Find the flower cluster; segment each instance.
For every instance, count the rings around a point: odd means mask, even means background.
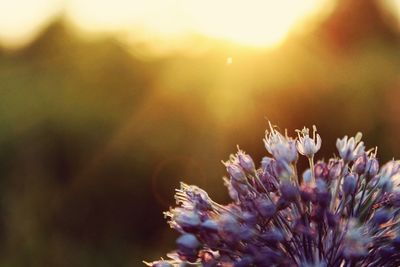
[[[161,260],[145,264],[155,267],[190,266],[221,267],[267,266],[400,266],[400,162],[392,160],[380,168],[376,155],[377,148],[366,151],[359,132],[355,137],[338,139],[336,144],[339,156],[325,161],[314,161],[314,157],[321,146],[321,139],[314,125],[312,137],[308,128],[298,131],[298,137],[294,139],[282,134],[272,125],[264,138],[265,147],[271,156],[262,158],[261,167],[257,168],[251,157],[241,149],[224,164],[230,177],[224,179],[232,202],[227,205],[218,204],[211,199],[205,191],[195,186],[182,183],[176,194],[176,198],[178,206],[165,213],[171,227],[180,233],[180,237],[176,240],[177,250],[169,254],[170,260]],[[299,154],[305,156],[309,163],[309,168],[300,173],[297,164]]]

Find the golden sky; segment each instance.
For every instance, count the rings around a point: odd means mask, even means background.
[[[327,0],[236,0],[148,0],[144,1],[132,0],[0,0],[0,41],[8,45],[21,45],[31,40],[50,19],[62,13],[75,25],[84,30],[92,32],[105,32],[131,31],[140,32],[144,35],[171,38],[192,34],[199,34],[228,40],[251,46],[272,46],[280,43],[291,30],[298,28],[302,21],[329,8],[327,3],[332,2]],[[395,9],[400,9],[400,0],[385,0],[392,4]]]

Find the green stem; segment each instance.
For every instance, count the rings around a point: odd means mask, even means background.
[[[312,182],[314,185],[315,181],[315,177],[314,162],[313,157],[309,157],[308,160],[309,158],[309,163],[311,172]]]

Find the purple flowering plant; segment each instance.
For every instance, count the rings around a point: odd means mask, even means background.
[[[400,266],[400,162],[393,160],[380,167],[376,158],[377,148],[366,151],[359,132],[355,137],[338,139],[336,143],[339,156],[325,161],[315,161],[314,157],[321,146],[321,138],[313,126],[312,136],[307,128],[298,131],[295,139],[280,133],[272,124],[267,132],[263,143],[271,156],[262,158],[261,167],[257,168],[251,157],[240,149],[224,163],[230,178],[223,178],[232,202],[225,206],[213,201],[205,191],[196,186],[182,183],[175,196],[178,207],[172,208],[165,214],[171,227],[180,233],[180,237],[176,240],[177,250],[168,254],[169,260],[163,259],[145,264],[155,267],[190,266],[221,267],[264,266]],[[300,154],[308,159],[309,168],[299,173],[297,162]]]

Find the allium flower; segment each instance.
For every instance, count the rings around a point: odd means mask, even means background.
[[[343,139],[338,139],[336,143],[336,146],[338,150],[340,156],[345,162],[349,162],[352,161],[359,156],[363,154],[365,147],[363,142],[361,141],[362,135],[359,131],[355,137],[348,138],[346,135]]]
[[[320,135],[316,133],[316,128],[317,127],[313,126],[313,137],[312,139],[309,135],[309,129],[304,127],[301,131],[298,131],[298,139],[296,143],[297,147],[299,153],[309,158],[314,156],[319,149],[320,149],[322,141]]]
[[[255,171],[256,170],[254,161],[253,160],[250,156],[243,151],[238,148],[238,151],[236,155],[240,165],[243,169],[249,173],[251,173]]]
[[[342,186],[342,190],[345,195],[349,195],[353,193],[354,193],[356,186],[357,181],[355,176],[351,174],[349,174],[344,178]]]
[[[341,174],[343,170],[344,163],[342,159],[330,159],[328,163],[327,170],[328,168],[328,175],[327,177],[329,181],[331,181],[337,179]]]
[[[224,162],[224,164],[226,167],[227,171],[231,178],[238,182],[246,183],[246,175],[243,169],[239,164],[235,164],[234,162],[226,161],[228,162]]]
[[[176,240],[177,250],[167,255],[170,259],[145,263],[149,266],[158,267],[195,266],[215,267],[314,266],[329,267],[350,266],[400,266],[400,162],[392,160],[380,169],[376,156],[376,149],[365,152],[360,133],[351,138],[345,137],[337,142],[340,158],[334,158],[314,164],[312,159],[320,147],[321,141],[319,135],[313,134],[313,138],[309,137],[308,130],[303,129],[297,141],[279,132],[271,126],[264,143],[272,157],[264,157],[258,170],[252,158],[241,150],[224,163],[230,178],[224,178],[232,203],[225,205],[216,203],[200,188],[182,183],[175,196],[178,206],[165,213],[171,227],[180,233],[180,237]],[[296,141],[300,153],[308,158],[310,166],[298,171],[297,160]]]
[[[298,156],[295,140],[289,137],[283,135],[278,131],[270,124],[270,131],[266,130],[266,136],[264,140],[264,143],[267,150],[277,161],[283,161],[287,163],[291,163],[297,160]]]

